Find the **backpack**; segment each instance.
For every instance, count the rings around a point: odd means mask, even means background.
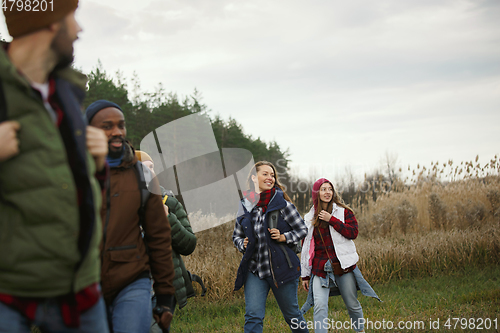
[[[141,204],[138,212],[140,219],[140,226],[143,226],[145,211],[145,207],[147,202],[149,198],[150,192],[148,189],[145,177],[144,172],[150,172],[148,168],[141,163],[143,162],[137,161],[134,167],[134,169],[138,181],[138,185],[140,190]]]
[[[280,212],[279,210],[276,210],[269,213],[269,227],[272,228],[276,228],[277,224],[278,216]],[[302,248],[300,239],[298,242],[288,245],[294,252],[294,253],[298,254],[301,253]]]
[[[134,170],[136,174],[140,191],[141,197],[141,205],[138,212],[140,220],[140,226],[146,248],[147,253],[149,254],[149,249],[147,245],[146,241],[144,237],[143,225],[145,213],[145,207],[147,202],[149,198],[150,192],[147,187],[147,185],[143,169],[145,167],[146,173],[150,172],[148,168],[142,164],[139,160],[135,165]],[[197,275],[187,271],[190,278],[192,282],[196,282],[200,284],[202,290],[201,297],[205,296],[207,289],[204,284],[201,278]],[[163,194],[163,198],[162,202],[165,206],[167,200],[169,196],[175,196],[170,190],[166,190]]]
[[[149,256],[149,249],[145,238],[144,231],[145,209],[148,200],[150,195],[150,191],[148,189],[145,177],[144,172],[150,172],[148,168],[142,164],[143,163],[138,160],[134,166],[134,171],[136,175],[138,182],[138,186],[140,191],[141,203],[140,207],[138,211],[139,219],[139,225],[146,249],[146,252]]]

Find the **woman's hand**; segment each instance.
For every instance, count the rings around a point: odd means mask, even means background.
[[[303,288],[305,291],[309,291],[309,280],[302,280],[302,284]]]
[[[247,248],[248,241],[248,237],[247,236],[244,240],[243,244],[245,249]]]
[[[268,228],[268,230],[270,233],[271,239],[275,240],[279,242],[286,242],[286,238],[284,234],[281,234],[279,230],[275,228],[271,229]]]
[[[165,212],[168,217],[169,214],[169,209],[167,205],[163,205],[164,207]]]
[[[319,218],[324,221],[329,222],[332,216],[331,214],[324,210],[322,210],[318,215]]]

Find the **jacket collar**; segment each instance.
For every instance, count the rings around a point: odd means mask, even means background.
[[[283,192],[280,188],[276,188],[276,191],[274,195],[271,199],[267,207],[266,213],[269,212],[284,208],[287,204],[286,205],[286,201],[284,198]],[[256,205],[251,202],[246,198],[245,197],[242,201],[243,205],[245,208],[247,212],[251,212]],[[240,215],[239,213],[238,216]]]
[[[276,191],[274,195],[271,199],[269,203],[267,208],[266,213],[274,211],[286,207],[287,204],[285,199],[284,198],[283,192],[281,189],[277,188],[276,187]]]
[[[308,213],[304,216],[304,221],[309,229],[312,224],[312,219],[314,218],[315,210],[314,206],[312,206]],[[334,215],[336,215],[335,214],[339,208],[343,208],[334,203],[333,202],[332,210],[331,214]]]
[[[122,168],[129,168],[133,166],[138,160],[136,156],[135,155],[135,151],[128,141],[124,141],[124,150],[122,162],[118,167],[111,169]]]
[[[31,90],[31,86],[29,82],[17,69],[12,63],[6,52],[9,43],[4,42],[0,42],[0,79],[22,86],[27,89]],[[64,79],[84,92],[86,91],[87,76],[73,69],[72,67],[68,66],[68,67],[52,72],[51,75],[56,78]]]

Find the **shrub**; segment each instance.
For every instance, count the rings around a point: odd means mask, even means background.
[[[438,194],[433,192],[429,197],[429,214],[431,225],[434,230],[447,229],[447,211],[446,206]]]
[[[406,234],[410,226],[414,226],[417,219],[418,211],[417,207],[405,199],[400,205],[396,207],[395,213],[400,231],[404,234]]]
[[[488,199],[492,209],[491,212],[493,213],[497,212],[500,208],[500,191],[496,189],[490,189],[486,195]]]
[[[468,222],[469,226],[476,226],[480,224],[484,219],[486,215],[486,208],[484,204],[485,203],[479,202],[475,203],[475,204],[470,201],[469,202],[470,206],[466,209],[465,216],[466,221]]]

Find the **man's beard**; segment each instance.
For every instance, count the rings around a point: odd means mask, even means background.
[[[122,140],[122,145],[121,149],[117,150],[113,147],[111,146],[111,142],[114,141],[116,142],[117,138],[113,138],[108,141],[108,157],[113,159],[120,158],[123,154],[125,147],[125,141],[124,139],[120,139]]]
[[[71,57],[63,56],[59,59],[59,61],[54,68],[54,70],[57,70],[65,68],[72,64],[74,60],[74,56],[72,55]]]
[[[67,26],[63,21],[61,28],[56,35],[52,41],[51,45],[51,49],[57,54],[58,60],[54,68],[54,70],[65,68],[72,64],[74,60],[73,47],[73,42],[68,35]]]

